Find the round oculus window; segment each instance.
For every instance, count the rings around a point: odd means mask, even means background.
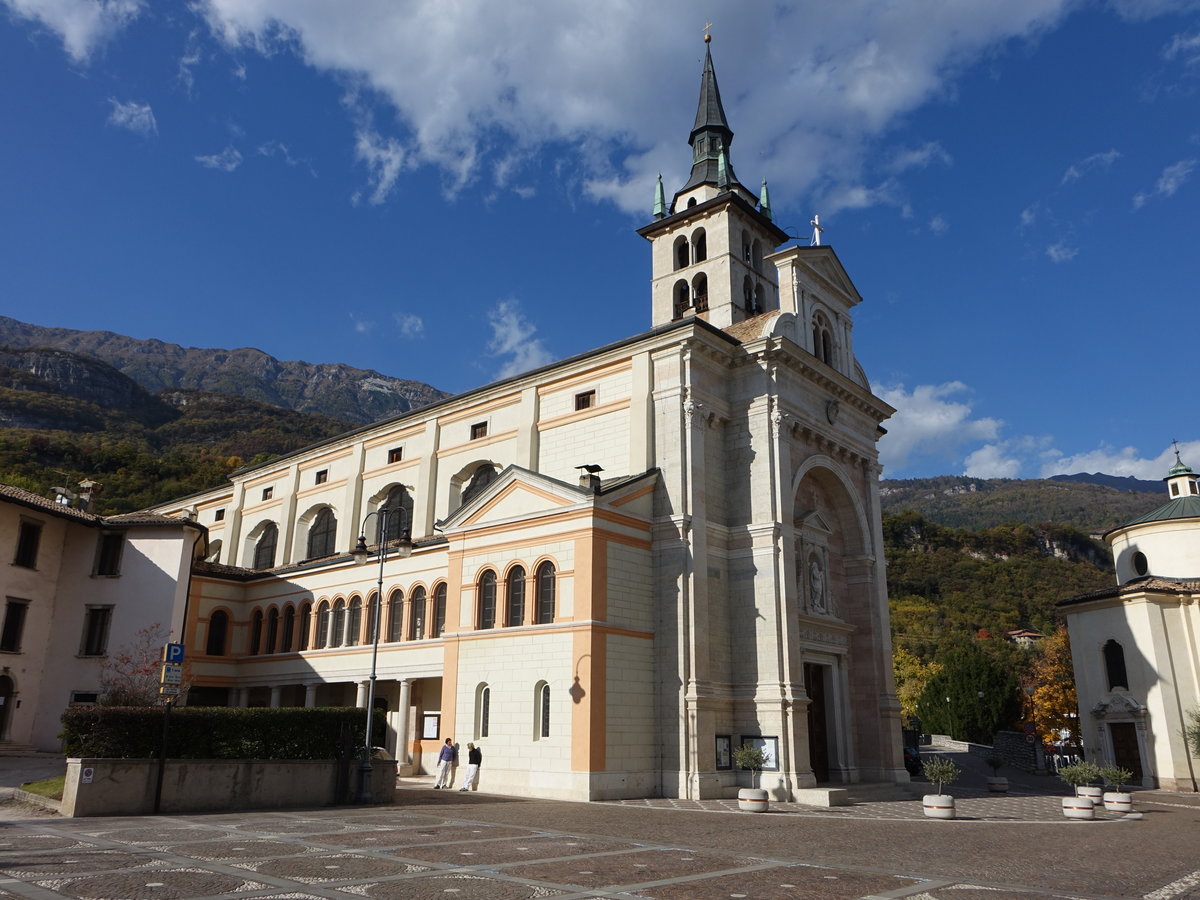
[[[1133,568],[1138,576],[1144,576],[1148,574],[1148,560],[1144,553],[1138,551],[1133,554],[1132,561]]]

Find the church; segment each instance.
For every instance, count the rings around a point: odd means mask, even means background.
[[[1190,715],[1200,712],[1200,654],[1198,650],[1200,577],[1200,477],[1179,458],[1165,477],[1169,502],[1108,532],[1104,537],[1113,551],[1117,585],[1065,600],[1059,604],[1069,630],[1084,750],[1090,760],[1117,765],[1132,771],[1135,785],[1181,791],[1200,791],[1196,762],[1184,737],[1185,727],[1193,724]]]
[[[461,394],[234,473],[227,485],[149,511],[202,526],[208,538],[192,567],[183,618],[191,704],[250,706],[374,706],[387,714],[389,748],[405,773],[429,773],[445,739],[483,748],[482,791],[578,800],[657,796],[700,799],[733,796],[739,782],[730,751],[745,742],[764,748],[768,761],[760,782],[779,801],[818,785],[906,782],[892,669],[881,523],[877,442],[893,409],[874,395],[853,348],[852,310],[863,299],[830,246],[795,246],[773,220],[766,181],[755,191],[741,183],[731,161],[732,138],[707,46],[690,146],[691,175],[669,200],[660,177],[650,221],[639,229],[651,255],[650,328],[627,339]]]

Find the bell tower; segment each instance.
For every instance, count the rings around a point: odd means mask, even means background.
[[[757,197],[738,181],[728,154],[734,137],[724,113],[710,51],[711,35],[705,35],[706,48],[697,113],[688,142],[692,149],[692,170],[686,183],[675,194],[668,208],[661,176],[656,187],[653,222],[637,231],[652,243],[652,325],[657,326],[695,315],[720,328],[779,308],[778,274],[775,265],[766,259],[788,236],[773,223],[765,179]]]

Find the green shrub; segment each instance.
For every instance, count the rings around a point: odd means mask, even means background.
[[[1133,779],[1133,771],[1116,765],[1112,765],[1101,768],[1100,775],[1106,783],[1118,792],[1122,790],[1123,785],[1130,783]]]
[[[1070,765],[1059,767],[1057,775],[1066,783],[1074,787],[1091,784],[1100,778],[1100,768],[1095,764],[1084,760]]]
[[[923,763],[923,771],[926,778],[937,785],[937,793],[942,794],[944,785],[950,784],[957,780],[962,772],[954,762],[943,757],[934,756]]]
[[[166,758],[183,759],[335,759],[350,754],[363,745],[364,712],[353,708],[258,708],[186,707],[171,711],[166,736]],[[70,757],[103,758],[156,758],[162,752],[164,708],[108,707],[69,707],[62,715],[64,751]],[[386,729],[384,717],[376,711],[372,727],[372,744],[382,744]]]

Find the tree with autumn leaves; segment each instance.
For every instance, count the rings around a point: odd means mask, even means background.
[[[159,680],[163,648],[169,638],[169,631],[165,626],[156,623],[145,627],[136,632],[131,642],[119,648],[106,659],[101,669],[99,704],[106,706],[156,706],[160,700]]]
[[[1063,731],[1069,732],[1071,743],[1078,745],[1081,740],[1078,715],[1078,705],[1068,631],[1061,624],[1034,652],[1032,664],[1022,680],[1022,686],[1026,701],[1026,717],[1033,722],[1043,739],[1056,740]]]

